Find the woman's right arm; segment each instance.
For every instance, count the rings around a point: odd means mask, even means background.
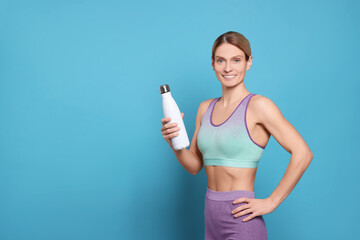
[[[195,125],[195,129],[193,137],[191,142],[190,149],[185,148],[178,150],[174,149],[171,143],[171,138],[177,136],[179,129],[176,123],[165,123],[170,121],[169,117],[161,119],[163,126],[161,129],[164,139],[166,140],[173,151],[176,157],[179,162],[190,174],[195,175],[200,172],[203,166],[202,154],[198,148],[197,143],[197,135],[200,128],[201,121],[202,117],[206,110],[207,106],[207,101],[203,101],[205,102],[200,103],[197,113]],[[182,117],[184,117],[184,113],[182,113]]]

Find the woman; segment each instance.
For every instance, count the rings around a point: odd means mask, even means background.
[[[175,150],[171,143],[171,138],[177,136],[179,129],[176,123],[167,123],[171,118],[160,119],[163,125],[161,129],[163,136],[174,152],[179,162],[189,173],[196,175],[205,166],[208,183],[205,201],[205,240],[216,239],[244,239],[248,240],[257,239],[267,239],[266,225],[262,216],[275,210],[293,189],[312,160],[313,154],[306,143],[297,131],[284,117],[278,108],[269,98],[249,92],[245,87],[244,80],[246,72],[252,66],[252,57],[249,41],[240,33],[230,31],[218,37],[214,43],[211,56],[213,69],[222,86],[222,97],[210,99],[200,103],[197,114],[194,135],[189,149]],[[283,148],[292,155],[284,176],[277,187],[267,199],[254,199],[254,185],[258,162],[271,135],[278,141]]]

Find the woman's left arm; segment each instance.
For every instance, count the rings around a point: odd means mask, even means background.
[[[284,117],[277,106],[268,98],[260,96],[253,100],[253,104],[259,123],[263,125],[271,134],[283,148],[291,154],[291,158],[284,175],[279,184],[269,197],[265,199],[253,199],[241,198],[234,201],[234,205],[241,202],[248,202],[248,204],[238,207],[233,213],[237,217],[251,212],[252,214],[242,221],[248,221],[256,216],[266,214],[272,211],[280,205],[282,201],[286,198],[296,185],[303,174],[311,162],[313,157],[313,154],[304,140],[298,132]],[[240,210],[242,213],[236,215]]]
[[[284,175],[279,184],[269,197],[277,208],[290,193],[296,185],[311,162],[313,158],[313,154],[304,140],[295,128],[291,124],[290,122],[286,120],[277,106],[268,98],[262,96],[254,101],[257,116],[260,122],[271,134],[284,149],[291,154],[291,158]]]

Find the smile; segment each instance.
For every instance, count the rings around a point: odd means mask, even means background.
[[[231,79],[237,76],[235,75],[222,75],[223,77],[227,79]]]

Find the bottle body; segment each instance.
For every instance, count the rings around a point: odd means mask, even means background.
[[[188,147],[190,144],[188,136],[185,127],[181,114],[181,113],[177,105],[170,92],[170,91],[161,94],[162,98],[163,108],[164,117],[170,117],[171,119],[168,123],[176,122],[177,123],[179,128],[180,128],[179,133],[180,134],[176,136],[172,138],[171,137],[171,142],[175,150],[179,150]]]

